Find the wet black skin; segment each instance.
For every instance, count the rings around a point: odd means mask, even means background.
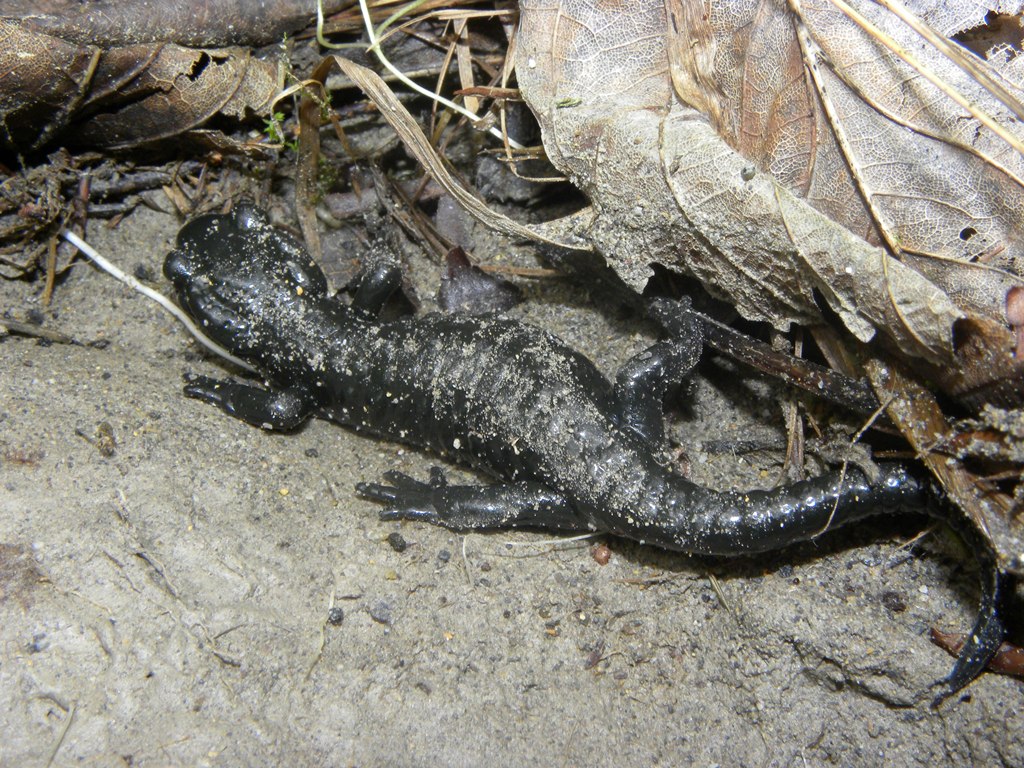
[[[384,504],[382,519],[418,519],[460,530],[528,526],[561,531],[603,531],[676,551],[731,556],[777,549],[868,516],[923,509],[928,495],[919,480],[898,464],[881,465],[878,479],[871,485],[856,467],[771,491],[718,492],[698,487],[663,466],[663,397],[693,368],[703,347],[701,329],[670,301],[654,302],[651,314],[674,333],[628,362],[612,384],[587,359],[545,331],[514,320],[440,315],[380,321],[376,315],[399,282],[395,271],[383,269],[364,278],[350,305],[328,294],[326,278],[298,243],[271,227],[258,209],[242,205],[229,215],[205,215],[185,224],[163,268],[184,308],[218,344],[250,363],[268,380],[269,388],[202,377],[191,378],[184,392],[251,424],[274,430],[291,430],[315,414],[354,429],[423,447],[488,472],[501,482],[483,486],[448,485],[438,468],[425,483],[394,471],[385,474],[386,484],[360,483],[357,491]],[[953,691],[980,673],[1004,633],[996,608],[1006,587],[993,567],[987,569],[981,616],[945,687]],[[952,519],[943,505],[931,504],[932,513]]]

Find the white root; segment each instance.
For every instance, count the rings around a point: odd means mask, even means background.
[[[122,270],[102,256],[86,242],[72,232],[64,230],[61,235],[101,269],[131,288],[156,302],[178,319],[197,340],[212,352],[248,371],[257,372],[253,366],[233,355],[206,336],[185,312],[164,295],[144,285],[136,279]]]

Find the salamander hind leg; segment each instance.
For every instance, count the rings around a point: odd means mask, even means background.
[[[433,467],[429,482],[421,482],[401,472],[390,471],[383,476],[387,484],[359,483],[356,487],[357,493],[385,504],[380,516],[382,520],[420,520],[456,530],[528,527],[565,531],[579,531],[587,529],[584,521],[561,495],[540,483],[532,482],[518,482],[490,485],[449,485],[439,467]]]
[[[228,414],[248,423],[265,429],[286,431],[296,428],[310,416],[316,405],[303,388],[290,388],[277,391],[268,390],[227,380],[218,380],[204,376],[186,376],[185,395],[215,405]]]

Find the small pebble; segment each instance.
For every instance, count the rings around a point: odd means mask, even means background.
[[[392,621],[391,607],[386,601],[377,601],[369,608],[369,614],[373,620],[381,624],[390,625]]]

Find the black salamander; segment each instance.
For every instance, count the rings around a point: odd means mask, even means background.
[[[202,377],[191,378],[184,391],[252,424],[271,430],[292,430],[314,413],[360,431],[420,446],[488,472],[502,482],[484,486],[449,485],[436,467],[426,483],[393,471],[385,475],[386,484],[360,483],[357,491],[384,504],[382,519],[418,519],[456,529],[528,526],[561,531],[601,531],[682,552],[732,556],[777,549],[868,516],[924,507],[924,485],[901,465],[883,464],[874,484],[855,468],[769,491],[717,492],[693,484],[656,461],[663,446],[663,398],[695,365],[702,347],[701,327],[669,301],[655,302],[651,313],[675,334],[629,360],[612,384],[588,359],[541,329],[509,319],[435,315],[382,322],[376,316],[399,282],[395,270],[381,269],[365,277],[349,305],[329,294],[325,277],[297,242],[270,226],[260,210],[240,205],[229,215],[204,215],[184,225],[164,267],[183,307],[214,341],[253,365],[269,382],[271,389]],[[947,684],[951,691],[969,682],[983,667],[1003,635],[997,609],[1001,582],[994,576],[986,584],[981,617]]]

